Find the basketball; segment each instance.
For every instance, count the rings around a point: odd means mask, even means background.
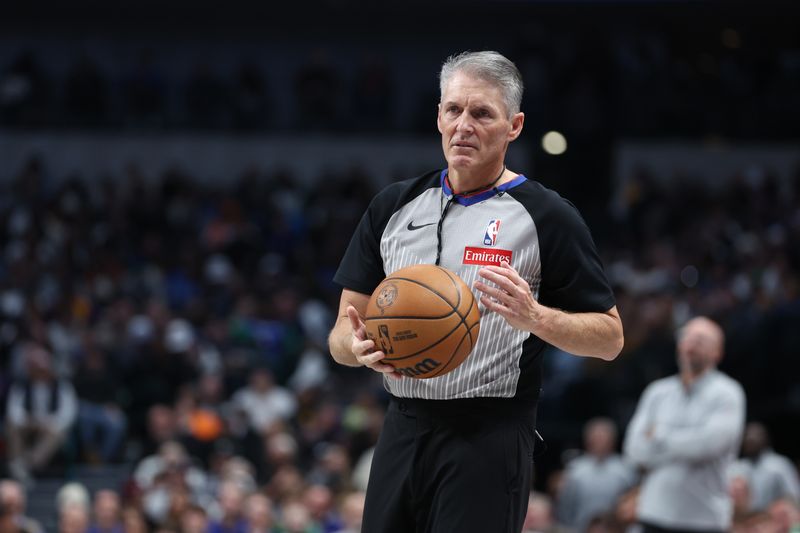
[[[480,324],[480,315],[477,303],[470,289],[459,276],[447,269],[433,265],[414,265],[396,271],[382,281],[371,295],[364,319],[367,335],[386,356],[382,361],[395,367],[398,372],[407,377],[425,379],[444,375],[462,364],[477,343]]]

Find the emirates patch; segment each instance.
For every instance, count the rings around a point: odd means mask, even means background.
[[[499,266],[502,260],[511,264],[512,256],[512,251],[508,250],[488,248],[470,247],[465,247],[462,264],[477,265],[494,265]]]

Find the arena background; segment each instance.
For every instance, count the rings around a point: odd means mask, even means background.
[[[388,182],[444,165],[435,126],[438,68],[445,57],[460,50],[496,49],[515,61],[525,77],[525,130],[509,153],[509,166],[555,189],[577,205],[589,224],[618,297],[626,335],[625,352],[610,365],[550,352],[539,420],[548,448],[537,460],[536,490],[548,492],[548,482],[581,444],[582,425],[593,416],[610,416],[623,431],[644,385],[675,370],[673,328],[693,314],[705,313],[721,321],[728,335],[723,369],[746,387],[748,418],[768,425],[776,451],[800,461],[800,38],[796,2],[411,1],[390,5],[345,0],[315,3],[179,2],[9,4],[0,8],[0,344],[0,394],[21,371],[20,340],[32,338],[52,352],[54,369],[71,381],[84,401],[115,405],[128,421],[124,441],[112,458],[103,458],[75,429],[50,465],[30,482],[28,514],[55,529],[58,492],[67,481],[78,481],[92,493],[110,487],[133,509],[148,491],[130,478],[134,467],[168,437],[181,440],[208,483],[184,491],[213,512],[221,465],[232,454],[248,459],[254,483],[272,496],[279,517],[284,494],[274,472],[330,487],[336,498],[351,488],[350,472],[374,441],[386,397],[374,372],[332,365],[324,343],[340,294],[331,278],[354,227],[372,195]],[[298,406],[262,436],[249,427],[232,398],[256,368],[266,367]],[[113,384],[98,394],[98,383]]]

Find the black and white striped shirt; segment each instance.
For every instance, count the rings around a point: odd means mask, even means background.
[[[588,229],[575,207],[556,193],[521,175],[497,187],[468,196],[453,195],[444,170],[390,185],[375,197],[359,223],[334,278],[337,283],[351,290],[369,295],[386,276],[404,267],[416,264],[434,264],[437,253],[437,226],[447,201],[453,199],[442,222],[441,265],[455,272],[471,287],[483,265],[498,264],[505,257],[528,283],[540,304],[570,312],[606,312],[616,304]],[[512,327],[499,315],[481,306],[481,329],[477,345],[464,363],[449,374],[425,380],[406,378],[384,380],[387,390],[397,397],[435,399],[495,397],[536,399],[541,383],[541,357],[546,344],[536,336]]]

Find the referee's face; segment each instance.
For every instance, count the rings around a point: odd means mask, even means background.
[[[442,135],[442,144],[444,153],[450,168],[459,172],[482,173],[495,172],[502,164],[509,143],[518,137],[522,129],[524,118],[523,113],[517,113],[510,118],[500,88],[490,82],[457,71],[444,88],[437,118],[438,129]]]

